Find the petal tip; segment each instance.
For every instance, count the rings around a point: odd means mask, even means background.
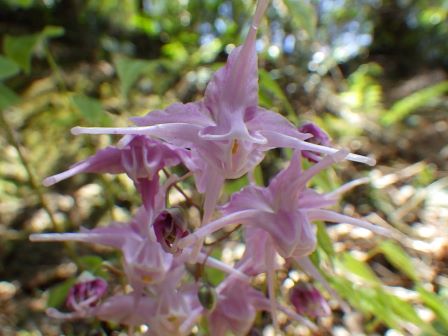
[[[46,178],[42,181],[42,185],[46,187],[48,187],[53,185],[57,182],[55,178],[52,176]]]
[[[82,128],[78,126],[76,126],[71,129],[71,133],[74,135],[78,135],[82,133]]]

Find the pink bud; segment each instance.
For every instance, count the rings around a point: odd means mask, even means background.
[[[154,222],[154,230],[156,237],[157,241],[161,244],[162,248],[167,252],[175,254],[179,253],[180,251],[176,246],[177,242],[188,234],[181,210],[177,208],[172,208],[161,212],[157,217]]]
[[[108,287],[106,281],[100,278],[85,281],[76,283],[70,290],[68,294],[66,304],[68,308],[74,311],[81,311],[95,306],[106,292]]]
[[[309,284],[305,283],[301,283],[293,287],[290,294],[290,300],[292,304],[297,312],[299,314],[311,317],[322,317],[330,315],[331,310],[327,302],[323,297],[318,289]]]
[[[303,133],[308,133],[313,136],[305,141],[320,145],[326,146],[330,146],[330,139],[327,133],[325,132],[319,127],[315,123],[308,122],[299,127],[299,131]],[[306,158],[313,163],[317,162],[320,155],[309,151],[302,151],[302,156]]]

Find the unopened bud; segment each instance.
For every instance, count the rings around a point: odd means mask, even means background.
[[[106,281],[100,278],[96,278],[76,283],[70,290],[68,294],[66,303],[67,307],[73,311],[81,311],[95,306],[106,292],[108,287]]]
[[[292,304],[297,312],[299,314],[315,318],[316,317],[321,317],[330,315],[331,310],[327,302],[323,297],[319,290],[311,285],[306,283],[298,284],[291,289],[290,300]]]
[[[327,133],[323,131],[323,130],[313,123],[309,122],[299,127],[299,131],[303,133],[308,133],[313,136],[305,141],[316,144],[326,146],[330,145],[330,139]],[[311,151],[303,150],[301,155],[306,158],[312,162],[317,162],[320,156],[320,155]]]
[[[182,238],[189,234],[188,233],[182,210],[178,208],[172,208],[163,211],[158,215],[154,222],[154,230],[156,237],[157,241],[161,244],[163,249],[167,252],[175,254],[179,253],[181,251],[176,247],[176,243]]]

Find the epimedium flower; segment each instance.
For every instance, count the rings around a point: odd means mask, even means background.
[[[271,307],[270,299],[266,298],[264,294],[252,287],[248,281],[243,281],[235,276],[235,274],[230,274],[227,278],[220,283],[216,289],[216,295],[213,309],[209,309],[201,305],[201,306],[192,311],[190,316],[182,325],[180,331],[185,332],[191,329],[201,314],[206,316],[210,330],[210,334],[216,336],[226,335],[230,332],[234,335],[238,336],[246,335],[250,329],[255,319],[257,312],[262,311],[270,311]],[[310,329],[315,330],[316,326],[306,318],[283,306],[275,302],[275,307],[291,318],[309,327]],[[245,271],[240,266],[238,271]]]
[[[111,247],[120,250],[123,255],[123,266],[131,286],[135,289],[141,289],[146,285],[162,281],[165,279],[165,274],[170,268],[173,262],[173,255],[165,252],[160,244],[153,237],[142,235],[131,225],[123,223],[115,223],[107,227],[101,227],[93,229],[83,229],[78,233],[62,233],[40,234],[34,234],[30,236],[30,241],[74,241],[98,244]]]
[[[169,282],[157,287],[158,295],[144,294],[136,301],[134,295],[130,294],[119,294],[111,297],[102,303],[95,312],[94,316],[101,320],[118,323],[128,326],[131,334],[134,327],[145,324],[150,327],[144,335],[151,336],[164,336],[168,335],[179,336],[186,336],[190,334],[191,328],[183,331],[182,326],[185,321],[198,312],[199,303],[196,297],[195,289],[190,286],[182,286],[178,288],[171,287],[172,283]]]
[[[239,223],[243,225],[256,227],[267,232],[276,251],[284,258],[294,257],[298,258],[309,255],[316,248],[316,236],[313,221],[343,222],[362,227],[383,235],[389,234],[388,230],[381,228],[363,220],[354,218],[325,209],[336,204],[338,193],[321,194],[307,187],[308,181],[315,175],[332,164],[342,160],[347,156],[347,151],[340,151],[335,154],[326,156],[317,163],[306,170],[302,171],[300,151],[296,151],[288,167],[280,172],[271,181],[268,187],[262,187],[251,185],[232,195],[229,203],[221,207],[222,217],[197,230],[179,241],[178,246],[183,248],[228,225]]]
[[[176,103],[163,110],[154,111],[141,118],[131,118],[137,126],[121,128],[88,128],[76,127],[72,129],[72,134],[121,134],[146,135],[162,139],[171,144],[191,150],[191,159],[186,165],[195,174],[198,190],[205,194],[203,223],[209,222],[217,202],[224,180],[238,178],[252,170],[263,159],[265,151],[278,147],[286,147],[326,154],[336,153],[336,149],[304,141],[314,135],[300,132],[297,128],[281,115],[258,106],[258,76],[257,57],[255,45],[257,29],[268,4],[269,0],[259,0],[247,37],[243,44],[232,51],[225,66],[216,72],[207,86],[203,100],[186,104]],[[349,153],[346,158],[356,161],[373,164],[375,160]]]
[[[164,168],[174,166],[180,164],[183,158],[188,161],[189,151],[169,145],[142,135],[123,136],[117,146],[110,146],[104,149],[100,150],[95,154],[84,160],[74,165],[66,171],[47,178],[42,182],[46,187],[80,173],[113,173],[111,174],[125,173],[131,178],[141,195],[146,208],[154,207],[155,197],[159,190],[159,171]]]

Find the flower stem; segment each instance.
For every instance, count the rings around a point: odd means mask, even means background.
[[[0,111],[0,122],[6,131],[6,136],[8,141],[14,146],[17,151],[20,160],[27,173],[28,177],[28,182],[31,187],[35,192],[38,198],[40,204],[49,217],[49,218],[54,230],[58,232],[62,232],[63,228],[57,223],[45,197],[29,164],[23,151],[19,141],[14,133],[14,132],[6,119],[3,114],[3,111]]]

